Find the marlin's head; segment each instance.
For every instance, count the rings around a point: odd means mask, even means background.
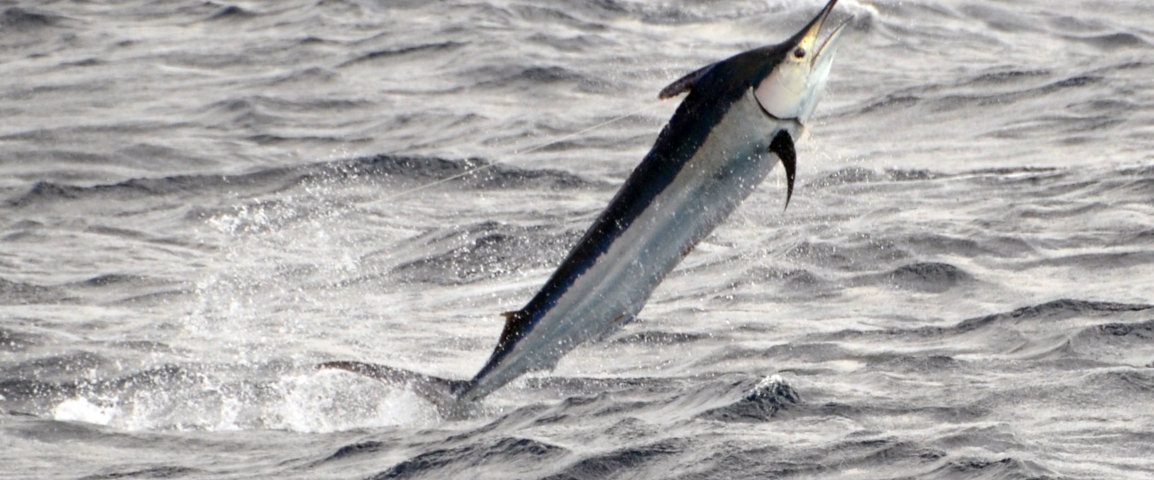
[[[838,0],[830,0],[820,13],[797,33],[782,43],[749,50],[691,72],[663,89],[658,98],[670,98],[686,92],[690,93],[671,121],[671,125],[680,118],[695,118],[697,111],[714,109],[715,106],[734,102],[747,97],[750,91],[763,112],[775,121],[805,127],[823,92],[842,33],[850,21],[843,21],[821,40],[823,30]],[[769,146],[770,151],[778,156],[787,174],[787,206],[792,193],[796,170],[794,140],[789,132],[797,129],[791,128],[777,132]]]
[[[752,88],[758,103],[767,114],[779,120],[792,120],[805,124],[813,112],[824,89],[842,33],[849,21],[842,22],[821,40],[821,34],[838,0],[830,0],[823,10],[800,31],[782,43],[755,49],[735,55],[728,59],[708,65],[686,75],[664,88],[658,96],[664,100],[686,92],[697,91],[704,85],[706,92],[724,90],[737,91]]]
[[[837,0],[830,0],[824,9],[800,31],[783,43],[769,49],[778,53],[765,71],[765,76],[755,85],[755,97],[766,113],[783,120],[794,119],[803,124],[807,123],[823,92],[843,30],[848,25],[848,21],[841,23],[822,41],[818,41]]]

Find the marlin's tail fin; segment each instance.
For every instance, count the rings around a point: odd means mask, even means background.
[[[462,416],[466,410],[466,406],[458,399],[459,395],[471,385],[471,381],[450,379],[428,375],[413,371],[382,365],[351,361],[335,361],[318,364],[316,369],[339,369],[363,375],[394,386],[408,386],[417,394],[433,404],[443,417],[455,417]]]

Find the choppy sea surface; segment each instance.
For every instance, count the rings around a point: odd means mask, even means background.
[[[842,1],[838,16],[855,16],[809,138],[799,145],[798,186],[785,212],[783,174],[776,173],[664,282],[635,323],[567,355],[554,371],[527,376],[487,399],[471,417],[443,418],[413,391],[345,373],[312,369],[317,362],[355,359],[460,379],[473,375],[492,351],[506,312],[528,300],[646,152],[677,103],[655,99],[660,88],[693,68],[791,35],[821,7],[820,1],[464,0],[442,1],[294,0],[270,1],[0,1],[0,478],[518,478],[1145,479],[1154,477],[1154,9],[1149,0]],[[420,189],[483,165],[493,166]]]

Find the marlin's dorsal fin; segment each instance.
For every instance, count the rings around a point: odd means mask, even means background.
[[[713,63],[692,72],[678,79],[661,90],[658,96],[662,100],[674,97],[683,93],[690,91],[697,81],[710,71],[718,63]]]
[[[515,342],[527,329],[532,318],[522,310],[510,311],[501,314],[505,319],[506,323],[499,339],[497,348],[501,349],[508,346],[512,346]]]

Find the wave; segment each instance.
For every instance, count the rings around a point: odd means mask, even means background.
[[[1115,127],[1131,115],[1132,108],[1127,108],[1126,102],[1110,102],[1117,96],[1100,94],[1120,66],[1060,72],[1054,70],[995,67],[955,79],[942,80],[877,92],[873,97],[862,101],[856,107],[836,113],[836,117],[870,117],[874,123],[878,118],[895,115],[908,116],[913,112],[935,116],[960,111],[971,112],[963,117],[973,122],[974,112],[985,112],[981,118],[999,124],[990,133],[995,136],[1014,138],[1029,133],[1065,133],[1071,135]],[[1020,115],[1003,115],[1007,108],[1030,102],[1030,106],[1051,100],[1070,105],[1065,109],[1025,118]],[[1092,104],[1093,108],[1088,108],[1082,104]],[[1071,105],[1071,98],[1079,100]]]
[[[728,2],[720,5],[688,3],[684,4],[627,0],[599,0],[594,2],[566,2],[582,14],[606,21],[618,18],[636,19],[645,23],[657,25],[690,25],[696,23],[721,22],[754,19],[761,23],[767,23],[776,28],[795,30],[797,25],[809,20],[821,6],[820,2],[801,2],[785,0],[769,1],[746,1]],[[850,10],[855,14],[862,14],[871,10],[855,2],[843,3],[843,8]],[[863,15],[862,18],[872,18],[872,15]]]
[[[404,263],[394,268],[391,273],[400,281],[456,285],[506,276],[513,272],[555,266],[567,249],[576,241],[578,231],[558,231],[542,226],[523,226],[507,225],[494,222],[483,222],[448,231],[439,231],[408,240],[390,250],[391,255],[402,254],[407,244],[411,244],[414,250],[420,252],[421,257]]]
[[[258,13],[235,5],[228,5],[219,9],[206,19],[208,21],[231,21],[252,19],[258,16]]]
[[[291,125],[295,117],[323,115],[327,112],[347,112],[354,109],[370,107],[372,103],[362,100],[353,100],[341,98],[325,98],[295,99],[281,98],[264,95],[253,95],[233,98],[209,104],[200,110],[214,123],[224,122],[230,125],[252,127],[258,131],[264,131],[271,127]],[[323,140],[334,143],[348,143],[356,140],[343,136],[296,135],[285,140]],[[258,143],[272,143],[258,141],[261,137],[276,138],[277,134],[261,133],[247,137]]]
[[[952,327],[943,330],[931,328],[920,330],[929,333],[966,332],[1006,323],[1033,322],[1049,321],[1065,319],[1077,316],[1094,317],[1108,317],[1127,312],[1138,312],[1154,309],[1154,305],[1134,304],[1066,299],[1061,299],[1053,301],[1020,308],[1009,312],[994,314],[965,320]]]
[[[0,305],[16,305],[69,302],[75,299],[58,287],[46,286],[0,278]]]
[[[1128,394],[1146,396],[1154,394],[1154,373],[1147,368],[1121,370],[1101,371],[1090,373],[1085,379],[1085,384],[1078,386],[1088,392],[1112,392],[1123,395]]]
[[[117,301],[121,302],[139,300],[149,296],[168,296],[184,293],[179,288],[175,290],[158,290],[158,288],[168,286],[172,283],[163,279],[139,275],[115,274],[111,273],[100,275],[84,280],[63,283],[55,285],[44,285],[8,280],[0,277],[0,305],[67,304],[72,304],[82,301],[86,295],[98,290],[103,296],[118,290],[130,295]],[[133,238],[129,236],[112,233],[117,239]],[[173,244],[162,240],[148,240],[163,244]]]
[[[859,183],[868,183],[882,181],[885,177],[882,173],[876,170],[862,167],[845,167],[807,181],[807,186],[812,186],[818,188]]]
[[[40,343],[42,337],[29,333],[23,332],[8,328],[0,327],[0,351],[9,352],[19,352],[24,351]]]
[[[573,5],[566,5],[562,4],[541,3],[523,4],[513,4],[501,9],[502,16],[521,23],[528,22],[553,26],[547,31],[535,35],[532,39],[563,48],[567,48],[562,37],[548,35],[554,31],[561,31],[555,26],[564,26],[587,32],[597,32],[605,30],[605,23],[583,18],[581,7],[593,6],[585,2],[579,3],[577,9],[568,8]],[[601,39],[603,44],[610,40],[600,35],[582,35],[577,38],[569,38],[570,43],[567,47],[572,48],[572,41],[583,43],[593,37]]]
[[[59,15],[43,11],[18,7],[11,7],[4,9],[0,15],[0,27],[4,28],[5,32],[30,32],[39,31],[60,25],[65,18]]]
[[[724,448],[719,453],[712,455],[695,468],[698,473],[684,478],[823,478],[843,472],[877,472],[889,469],[907,472],[930,468],[945,462],[949,455],[945,451],[918,443],[889,436],[859,432],[842,441],[826,442],[811,446],[808,454],[795,453],[794,449],[773,444],[761,448],[746,444],[731,448]]]
[[[669,332],[657,330],[648,330],[620,335],[613,339],[611,343],[627,345],[647,345],[660,346],[679,345],[697,342],[711,338],[711,335],[706,334],[683,332]]]
[[[352,58],[339,64],[334,68],[343,68],[369,62],[380,62],[385,65],[397,61],[397,57],[419,54],[428,54],[455,51],[466,45],[465,43],[453,41],[421,44],[399,47],[394,47],[379,49],[357,54]]]
[[[824,188],[864,183],[900,182],[919,182],[945,180],[978,180],[991,177],[1023,183],[1036,183],[1041,179],[1056,179],[1070,175],[1070,170],[1050,167],[1022,166],[1018,167],[984,168],[952,172],[936,171],[919,168],[908,169],[891,167],[883,169],[876,169],[857,166],[847,166],[832,171],[824,172],[808,181],[805,185],[817,188]],[[1126,171],[1119,171],[1119,177],[1129,176]]]
[[[275,167],[244,174],[224,175],[181,175],[153,178],[136,178],[116,183],[87,186],[64,184],[48,181],[37,182],[29,191],[7,202],[10,207],[23,208],[52,202],[106,198],[128,200],[182,194],[199,195],[216,191],[259,193],[280,191],[312,181],[337,181],[366,180],[397,181],[406,183],[450,180],[452,186],[479,189],[506,189],[530,187],[549,189],[566,189],[587,188],[596,184],[574,174],[558,170],[532,170],[498,164],[475,158],[458,160],[428,157],[378,155],[369,157],[288,167]]]
[[[1154,250],[1137,250],[1133,251],[1107,252],[1065,255],[1025,262],[1015,265],[1015,268],[1026,270],[1041,267],[1072,267],[1084,269],[1089,271],[1100,270],[1111,270],[1132,267],[1154,263]]]
[[[1154,319],[1136,322],[1114,322],[1096,325],[1084,328],[1070,336],[1061,346],[1062,356],[1086,359],[1115,365],[1120,364],[1138,367],[1151,367],[1154,363]]]
[[[318,84],[328,83],[337,80],[340,75],[336,72],[328,68],[317,66],[310,66],[275,75],[270,77],[262,83],[275,86],[293,83],[300,83],[312,87]]]
[[[780,363],[784,361],[790,361],[814,364],[838,358],[852,358],[858,355],[849,349],[833,342],[809,342],[795,341],[762,348],[753,348],[734,345],[723,346],[713,353],[696,361],[696,365],[714,365],[726,362],[744,362],[752,359],[763,360],[769,363]]]
[[[918,262],[901,266],[885,274],[867,276],[857,280],[858,284],[880,283],[898,288],[929,293],[941,293],[957,287],[973,284],[975,280],[973,276],[956,266],[947,263],[935,262]]]
[[[951,354],[982,352],[1072,368],[1112,365],[1139,365],[1146,362],[1144,355],[1149,355],[1148,339],[1152,334],[1150,321],[1126,321],[1153,310],[1154,305],[1061,299],[999,313],[966,319],[952,325],[868,330],[849,329],[831,333],[811,335],[808,343],[796,342],[763,350],[726,351],[719,359],[724,360],[745,356],[818,362],[834,359],[853,359],[876,365],[898,366],[907,371],[950,371],[965,367],[968,362],[957,359]],[[863,354],[842,348],[836,344],[850,338],[889,338],[907,348],[915,346],[923,350],[905,353]],[[1070,328],[1064,321],[1077,320]]]
[[[457,478],[474,477],[481,472],[486,472],[482,477],[495,477],[514,478],[529,471],[537,470],[538,462],[555,462],[568,455],[569,450],[559,446],[527,438],[511,437],[503,437],[478,443],[430,450],[399,463],[382,472],[373,475],[372,479],[400,479],[423,478]],[[364,442],[341,448],[323,462],[333,462],[378,451],[381,446],[375,442]]]
[[[929,404],[913,405],[905,402],[885,401],[870,398],[863,402],[849,403],[835,398],[827,402],[802,403],[790,410],[790,416],[798,418],[822,417],[859,418],[874,418],[897,417],[922,418],[932,422],[980,422],[991,414],[991,407],[978,403],[964,403],[940,405]],[[962,440],[946,434],[941,442],[951,447],[970,442],[979,445],[990,440],[997,433],[979,429],[979,432],[967,431]]]
[[[1121,338],[1130,337],[1127,339],[1137,342],[1143,342],[1149,340],[1154,340],[1154,319],[1149,321],[1129,324],[1119,323],[1112,323],[1099,325],[1085,331],[1082,333],[1097,338]]]
[[[935,468],[921,475],[925,478],[991,480],[1016,479],[1034,479],[1057,478],[1057,473],[1039,463],[1012,457],[980,457],[967,455],[950,459],[942,462]]]
[[[558,473],[544,477],[543,480],[562,480],[596,478],[614,478],[642,468],[649,468],[654,463],[677,456],[692,448],[692,442],[688,439],[679,438],[662,440],[644,445],[624,448],[582,459],[565,467]]]
[[[536,88],[552,84],[551,88],[563,88],[568,85],[582,92],[595,92],[605,89],[604,85],[609,79],[598,78],[574,69],[559,65],[539,64],[516,64],[495,66],[483,65],[459,73],[465,78],[469,78],[472,83],[460,85],[444,93],[460,92],[482,88],[487,88],[505,91],[513,89]]]
[[[1085,43],[1104,50],[1113,51],[1123,48],[1136,48],[1149,47],[1153,45],[1149,40],[1135,33],[1127,32],[1108,32],[1104,33],[1085,35],[1062,35],[1063,38],[1077,42]]]
[[[156,467],[137,469],[131,469],[105,468],[105,473],[101,473],[80,477],[80,480],[114,480],[126,478],[153,478],[157,479],[172,478],[178,478],[192,476],[204,476],[209,473],[200,469],[177,466],[158,466]]]
[[[872,270],[878,266],[909,259],[913,255],[897,243],[889,239],[868,237],[863,237],[852,243],[812,240],[802,242],[791,248],[786,255],[790,258],[807,261],[812,265],[848,271]]]
[[[970,258],[976,258],[990,256],[1005,258],[1022,258],[1036,253],[1037,249],[1024,240],[1016,237],[1006,236],[996,236],[984,238],[977,240],[969,236],[965,236],[931,232],[917,232],[892,240],[896,243],[903,244],[909,249],[921,255],[957,255]]]
[[[780,412],[792,406],[801,402],[801,397],[793,387],[778,377],[772,377],[762,381],[737,402],[721,407],[711,409],[699,414],[698,418],[731,423],[733,422],[748,423],[768,421]]]
[[[1154,309],[1154,305],[1145,305],[1145,303],[1125,303],[1087,300],[1059,299],[1016,309],[1006,312],[970,318],[946,327],[895,328],[874,330],[842,330],[823,337],[828,340],[835,340],[853,337],[874,336],[918,337],[934,338],[953,337],[963,333],[979,332],[1021,323],[1036,324],[1066,320],[1076,317],[1095,318],[1116,318],[1120,315],[1146,312]],[[1128,332],[1127,327],[1092,327],[1092,329],[1115,329]],[[1133,329],[1137,329],[1141,336],[1141,324],[1133,324]],[[794,348],[793,344],[774,348]]]

